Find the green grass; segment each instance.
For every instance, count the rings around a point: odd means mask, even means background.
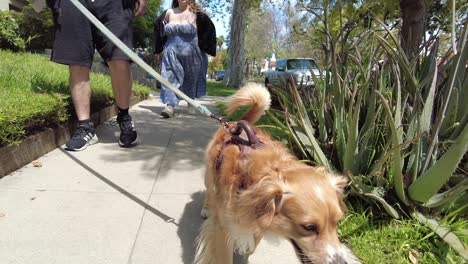
[[[68,85],[68,67],[51,62],[48,57],[26,53],[16,53],[0,50],[0,145],[19,143],[24,136],[41,129],[63,123],[69,119],[73,112]],[[98,74],[91,74],[92,91],[91,106],[93,112],[113,103],[113,98],[110,80],[107,76]],[[149,89],[135,83],[133,89],[135,94],[149,96]]]
[[[207,81],[207,95],[210,96],[229,96],[236,92],[237,90],[237,89],[230,87],[228,87],[224,86],[222,82],[216,81],[209,81],[211,80]]]
[[[340,239],[346,243],[361,260],[365,263],[411,264],[410,254],[418,259],[418,263],[430,264],[447,263],[467,263],[454,251],[438,236],[425,226],[415,220],[408,219],[404,220],[399,220],[386,218],[380,219],[380,215],[373,215],[372,210],[366,209],[361,205],[359,200],[350,199],[348,202],[349,211],[344,220],[340,223],[339,232]],[[461,220],[450,225],[453,228],[458,228],[453,232],[464,233],[465,243],[466,243],[467,230],[468,226],[465,220]]]

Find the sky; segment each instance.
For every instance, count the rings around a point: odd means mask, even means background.
[[[216,29],[216,33],[217,37],[222,36],[224,36],[224,39],[227,39],[228,35],[226,27],[227,27],[229,22],[230,14],[225,14],[224,17],[219,16],[215,17],[211,17]],[[163,0],[163,2],[162,6],[163,10],[170,8],[172,4],[172,0]]]

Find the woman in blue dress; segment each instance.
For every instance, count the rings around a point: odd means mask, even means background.
[[[206,76],[208,65],[208,61],[207,54],[214,56],[216,55],[216,34],[214,25],[210,19],[202,10],[195,0],[173,0],[172,7],[161,14],[156,21],[154,33],[154,52],[157,54],[163,51],[161,76],[165,78],[173,85],[189,97],[193,99],[206,95]],[[162,117],[169,118],[173,116],[175,107],[179,104],[180,99],[168,88],[162,85],[160,97],[162,101],[166,106],[161,113]],[[189,108],[189,112],[194,112],[194,108]]]

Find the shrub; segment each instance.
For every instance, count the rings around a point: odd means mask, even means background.
[[[288,132],[292,149],[296,150],[297,155],[315,164],[331,168],[349,176],[351,193],[396,218],[410,217],[426,225],[457,251],[466,260],[466,220],[459,226],[450,225],[456,220],[466,218],[466,201],[468,185],[467,173],[465,168],[468,144],[468,108],[466,100],[468,88],[466,63],[468,59],[468,20],[465,19],[463,30],[459,34],[457,45],[445,53],[441,61],[436,61],[439,54],[439,38],[431,38],[420,49],[426,51],[410,61],[392,31],[376,18],[385,33],[369,30],[350,42],[334,39],[331,43],[331,72],[324,71],[325,81],[319,82],[312,97],[302,96],[298,88],[291,86],[287,89],[277,89],[283,111],[277,121],[277,126]]]
[[[52,48],[54,30],[52,13],[49,8],[45,8],[38,13],[34,11],[34,10],[30,3],[29,5],[24,7],[23,9],[19,26],[21,37],[26,41],[26,49],[33,51],[41,51],[48,48]]]
[[[13,13],[8,11],[0,11],[0,49],[5,49],[15,51],[21,51],[25,49],[25,42],[20,35],[19,24],[21,20],[19,15]]]

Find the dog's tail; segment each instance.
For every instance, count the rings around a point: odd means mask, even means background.
[[[257,121],[264,112],[269,109],[271,103],[270,94],[268,90],[262,85],[253,83],[250,83],[240,89],[233,95],[227,100],[227,113],[231,114],[235,111],[244,106],[252,106],[239,120],[245,120],[253,124]]]

